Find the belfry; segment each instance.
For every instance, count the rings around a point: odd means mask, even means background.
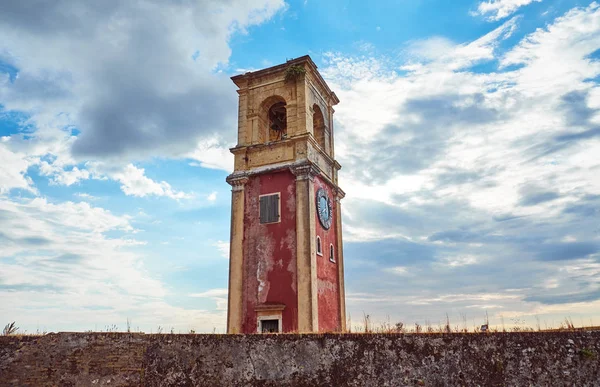
[[[232,189],[231,228],[227,333],[285,332],[320,332],[345,330],[345,303],[341,212],[340,202],[345,193],[339,188],[337,174],[341,167],[334,157],[333,107],[340,101],[323,80],[310,56],[303,56],[272,67],[231,77],[238,88],[239,100],[237,145],[230,150],[235,155],[234,172],[226,178]]]

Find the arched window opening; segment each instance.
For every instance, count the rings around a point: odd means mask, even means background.
[[[287,137],[287,117],[286,102],[283,97],[276,95],[271,95],[260,103],[258,110],[258,125],[253,128],[252,139],[252,144],[261,144],[279,140]]]
[[[269,138],[268,136],[269,141],[275,141],[283,139],[287,137],[287,121],[286,102],[277,102],[271,106],[268,112]]]
[[[313,134],[317,142],[323,151],[327,150],[325,149],[325,121],[323,113],[319,106],[315,103],[313,106]]]
[[[317,235],[316,241],[317,247],[317,255],[323,256],[322,249],[321,238],[318,236]]]
[[[330,252],[329,252],[330,254],[329,259],[331,262],[335,262],[334,248],[333,244],[330,244]]]

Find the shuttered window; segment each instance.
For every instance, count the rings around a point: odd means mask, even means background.
[[[280,209],[279,202],[279,193],[275,194],[265,195],[260,196],[259,200],[260,204],[260,224],[268,223],[272,223],[279,222],[280,215],[279,210]]]

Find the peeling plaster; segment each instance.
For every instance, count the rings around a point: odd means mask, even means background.
[[[256,331],[256,306],[263,304],[284,304],[285,308],[282,313],[283,327],[284,331],[296,330],[297,321],[296,255],[295,176],[288,170],[250,177],[246,187],[246,204],[244,223],[244,269],[245,287],[244,300],[245,310],[243,331],[249,333]],[[280,192],[281,202],[281,218],[279,223],[260,224],[258,196],[266,194]]]

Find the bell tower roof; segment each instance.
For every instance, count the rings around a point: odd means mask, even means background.
[[[231,78],[238,88],[243,89],[248,86],[248,84],[251,80],[263,77],[268,77],[283,73],[292,66],[302,66],[307,71],[311,73],[323,91],[325,95],[331,99],[331,105],[334,106],[340,102],[335,93],[330,88],[317,70],[317,67],[309,55],[305,55],[297,58],[289,59],[284,63],[267,68],[233,76]]]

